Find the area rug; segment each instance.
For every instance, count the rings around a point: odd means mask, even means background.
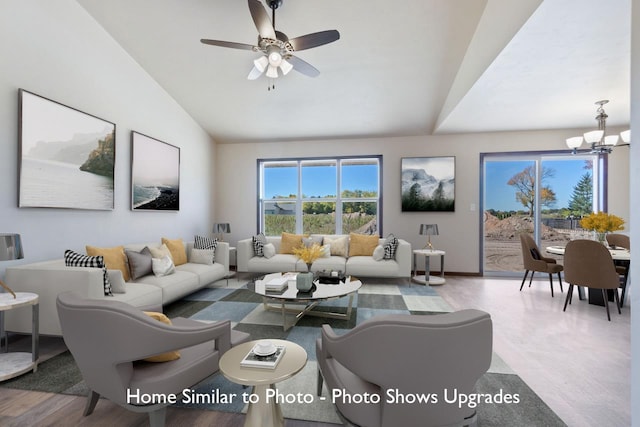
[[[282,402],[283,415],[287,418],[341,424],[325,387],[323,391],[324,401],[315,396],[317,369],[315,353],[315,340],[320,334],[320,325],[328,322],[337,333],[344,333],[365,320],[378,315],[404,313],[427,315],[448,312],[452,310],[433,288],[403,280],[366,279],[355,298],[352,315],[349,321],[305,316],[289,331],[283,331],[281,314],[264,310],[261,297],[246,288],[245,279],[218,282],[212,287],[203,289],[182,300],[165,307],[165,313],[170,317],[180,316],[208,322],[230,319],[234,329],[250,333],[253,339],[284,339],[298,343],[308,353],[308,362],[302,372],[276,385],[284,400],[296,398],[291,402]],[[565,425],[541,399],[494,353],[491,368],[478,382],[476,392],[493,396],[518,395],[518,403],[494,402],[480,402],[478,406],[478,426],[561,426]],[[84,395],[88,391],[68,350],[40,364],[37,371],[3,383],[5,387],[79,395]],[[227,380],[221,375],[215,375],[196,386],[180,402],[178,406],[229,412],[245,412],[247,407],[240,397],[249,390]],[[348,301],[346,297],[322,303],[317,309],[329,311],[346,312]],[[235,397],[224,402],[203,403],[194,401],[200,396],[211,396],[216,389],[218,396]],[[312,403],[301,403],[301,399],[313,399]]]

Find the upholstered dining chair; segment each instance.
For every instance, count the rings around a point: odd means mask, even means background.
[[[164,426],[167,401],[157,400],[158,396],[179,395],[183,389],[191,387],[218,371],[218,363],[222,354],[232,346],[249,340],[249,335],[241,332],[232,331],[229,320],[210,324],[182,318],[172,319],[172,325],[162,323],[130,305],[116,301],[84,299],[71,291],[59,294],[56,303],[64,341],[74,358],[82,374],[86,386],[90,389],[84,412],[85,417],[92,414],[100,395],[134,412],[148,412],[150,425],[154,427]],[[165,362],[146,362],[142,359],[179,349],[180,354],[178,359]],[[142,398],[138,400],[137,395],[156,396],[150,401]]]
[[[489,368],[492,355],[492,322],[489,314],[480,310],[468,309],[456,312],[434,315],[409,315],[403,314],[380,316],[369,319],[342,335],[336,335],[329,325],[323,325],[320,338],[316,341],[316,354],[319,368],[317,390],[320,396],[324,381],[332,397],[337,390],[344,398],[333,398],[339,415],[345,423],[364,426],[392,427],[473,425],[477,419],[475,408],[446,402],[444,394],[447,390],[449,402],[454,392],[467,395],[472,394],[477,381]],[[380,397],[369,402],[350,400],[347,395],[365,396],[365,392]],[[422,404],[400,400],[411,395],[427,398]]]
[[[563,266],[557,263],[555,259],[542,256],[538,247],[533,238],[528,233],[522,233],[520,236],[523,261],[525,272],[521,285],[520,290],[521,291],[530,271],[529,288],[531,285],[534,273],[537,272],[547,273],[549,275],[549,279],[552,297],[554,297],[553,278],[553,274],[557,274],[558,279],[560,286],[561,292],[563,292],[562,279],[560,274],[563,270]]]
[[[575,240],[569,242],[566,247],[564,257],[565,277],[565,281],[570,284],[563,311],[566,311],[567,305],[571,303],[573,290],[574,285],[583,286],[593,289],[600,289],[602,292],[608,320],[611,321],[607,294],[607,290],[613,290],[616,304],[619,314],[621,314],[619,298],[617,290],[619,286],[619,277],[617,273],[609,250],[599,242],[590,240]]]
[[[630,261],[618,261],[614,260],[614,265],[615,263],[617,273],[621,276],[621,282],[620,286],[622,290],[620,297],[620,307],[623,307],[627,288],[629,271],[630,269]],[[630,249],[630,236],[618,233],[609,233],[606,235],[607,243],[612,247]]]

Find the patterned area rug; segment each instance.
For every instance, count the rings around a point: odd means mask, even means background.
[[[308,362],[304,369],[292,378],[277,384],[277,388],[284,396],[305,396],[314,403],[285,402],[281,405],[285,418],[340,423],[326,389],[322,391],[326,399],[322,400],[315,396],[317,369],[315,353],[315,340],[320,336],[320,324],[329,323],[338,334],[343,333],[373,316],[401,313],[427,315],[448,312],[453,309],[429,286],[412,284],[407,280],[365,279],[362,287],[354,299],[354,306],[350,320],[342,320],[305,316],[293,328],[283,331],[281,314],[264,310],[261,297],[246,288],[247,279],[230,279],[228,286],[222,281],[195,293],[182,300],[165,307],[165,313],[170,317],[183,316],[207,322],[230,319],[234,329],[250,333],[253,339],[284,339],[298,343],[307,351]],[[501,393],[519,394],[519,404],[491,403],[480,403],[478,407],[478,426],[516,425],[521,426],[561,426],[565,425],[533,391],[494,353],[491,368],[478,383],[476,392],[497,395]],[[86,388],[72,358],[67,351],[41,364],[37,372],[28,374],[1,384],[6,387],[81,395],[86,393]],[[179,406],[230,412],[243,412],[247,409],[240,396],[249,390],[227,380],[221,375],[215,375],[194,387],[191,395],[180,402]],[[322,303],[317,309],[328,311],[347,312],[348,297]],[[218,390],[217,396],[238,396],[230,402],[195,402],[197,396],[213,396],[212,390]]]

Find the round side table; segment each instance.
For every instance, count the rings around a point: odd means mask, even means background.
[[[37,294],[26,292],[16,292],[16,299],[9,293],[0,293],[0,349],[2,341],[4,344],[4,349],[0,356],[0,382],[23,374],[31,370],[36,373],[39,354],[39,299]],[[9,352],[8,337],[4,329],[4,315],[6,311],[21,308],[21,307],[32,306],[32,352]]]
[[[429,285],[441,285],[445,283],[444,272],[444,257],[446,252],[442,250],[428,249],[417,249],[412,251],[413,253],[413,269],[412,279],[417,282]],[[434,256],[438,256],[441,258],[440,263],[440,276],[430,276],[430,257]],[[416,255],[424,256],[425,260],[425,275],[416,275]]]
[[[258,401],[249,403],[244,425],[246,427],[269,427],[284,426],[284,418],[279,403],[273,398],[267,400],[267,389],[275,390],[275,383],[279,382],[291,377],[303,369],[307,361],[307,353],[300,345],[284,340],[271,339],[275,345],[285,345],[287,349],[275,369],[244,367],[239,364],[245,356],[255,345],[258,341],[252,341],[235,346],[226,352],[219,361],[219,369],[226,378],[238,384],[254,386],[251,393],[258,396]]]

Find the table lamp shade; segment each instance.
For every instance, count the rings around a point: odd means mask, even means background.
[[[214,223],[213,228],[213,232],[216,233],[227,233],[227,234],[231,232],[229,223]]]
[[[0,234],[0,261],[4,261],[22,259],[24,256],[21,238],[19,234]]]
[[[437,224],[421,224],[419,234],[422,235],[438,235],[438,228]]]

